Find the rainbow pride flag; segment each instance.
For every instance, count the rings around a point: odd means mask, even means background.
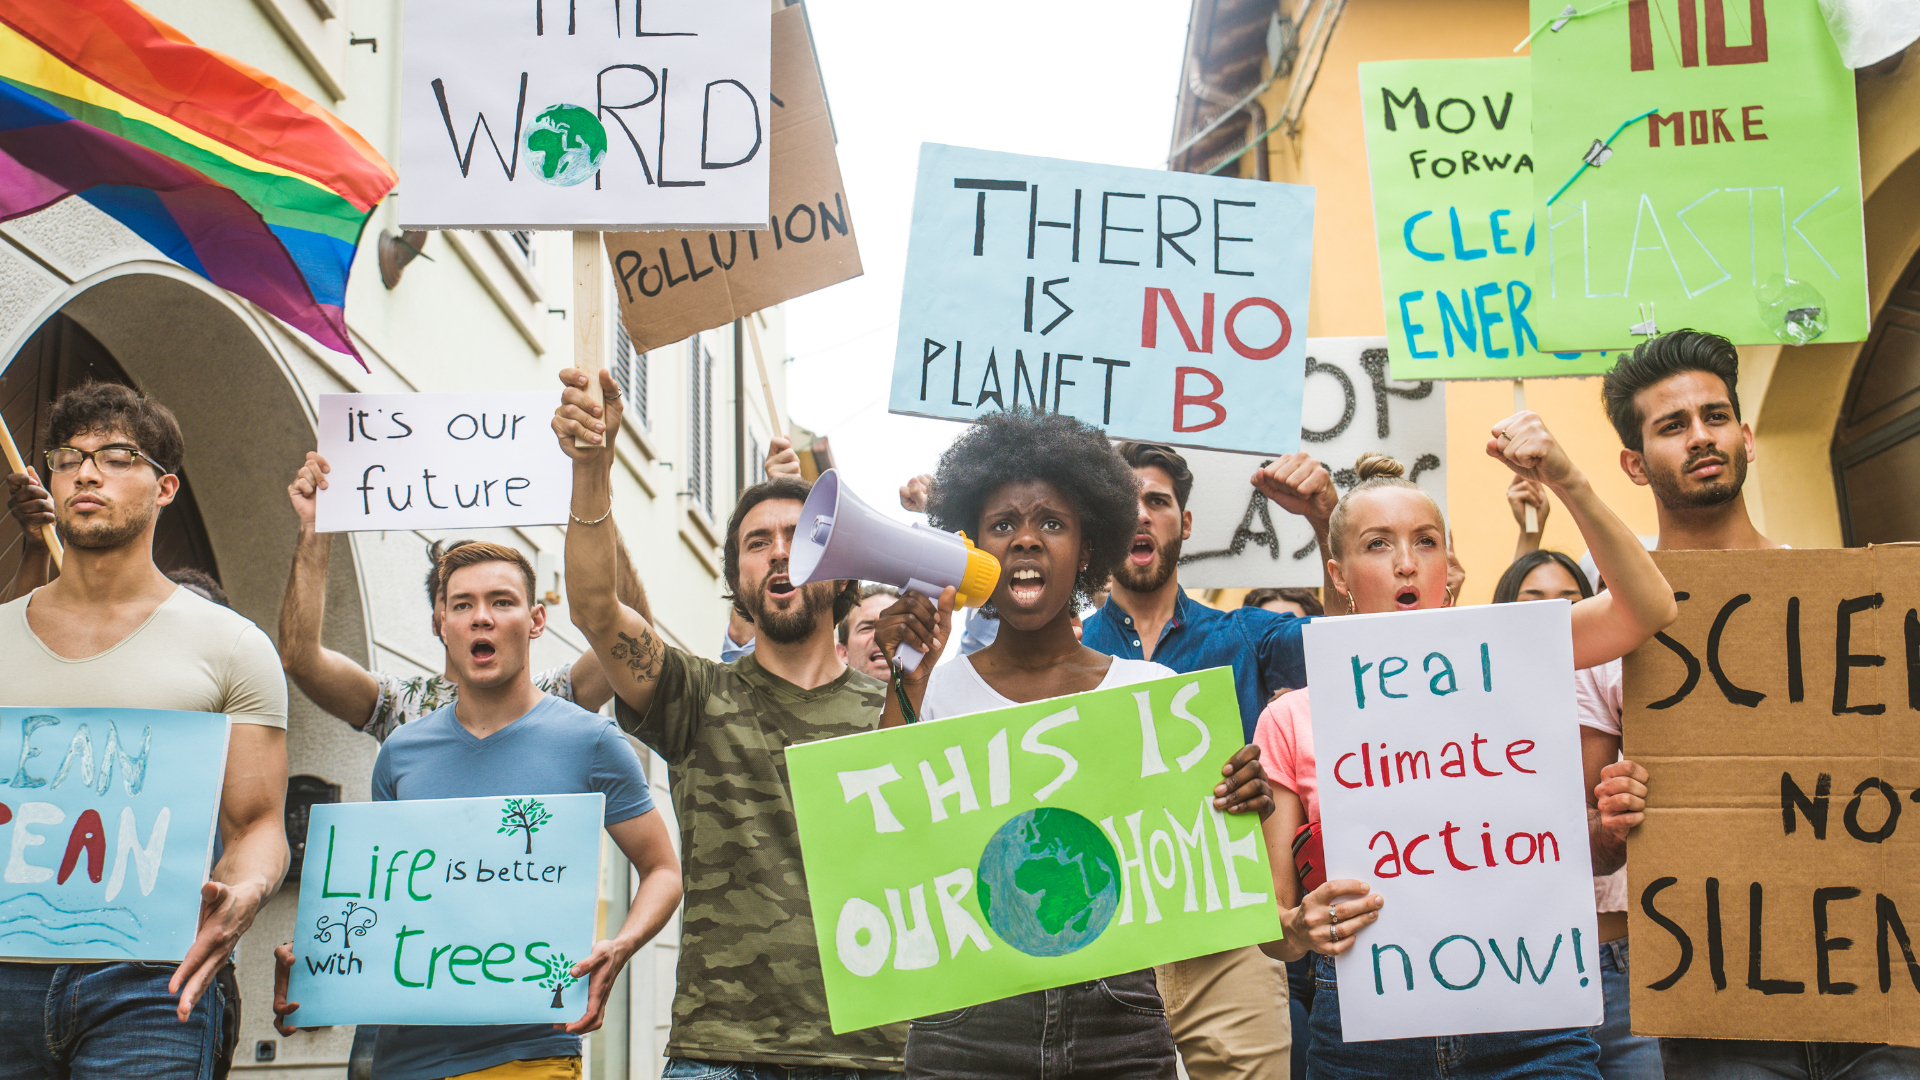
[[[359,359],[343,320],[346,286],[357,243],[372,210],[397,181],[393,168],[357,133],[309,98],[271,76],[195,43],[127,0],[0,0],[0,221],[27,215],[74,194],[114,217],[171,258],[333,348]]]

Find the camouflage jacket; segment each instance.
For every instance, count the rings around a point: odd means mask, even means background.
[[[680,830],[685,886],[680,959],[668,1055],[706,1060],[877,1070],[901,1069],[905,1025],[836,1034],[831,1029],[785,761],[787,746],[876,728],[884,695],[884,684],[852,669],[824,686],[807,691],[764,671],[752,654],[726,665],[667,648],[650,710],[644,718],[618,700],[618,722],[668,762]]]

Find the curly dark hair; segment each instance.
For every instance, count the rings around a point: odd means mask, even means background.
[[[1138,514],[1139,480],[1100,430],[1069,416],[1018,409],[987,416],[977,421],[948,448],[940,459],[928,509],[930,522],[938,528],[977,535],[988,498],[1007,484],[1047,481],[1059,492],[1079,519],[1083,537],[1091,541],[1092,555],[1076,582],[1075,603],[1085,606],[1126,558],[1133,541]]]
[[[728,521],[723,549],[723,575],[727,588],[724,598],[750,622],[752,617],[739,600],[740,570],[740,531],[747,513],[760,503],[771,500],[791,500],[804,503],[811,491],[812,483],[798,477],[777,476],[748,487],[741,495]],[[861,583],[854,578],[839,582],[831,614],[835,623],[842,622],[860,599]]]
[[[182,466],[185,452],[182,432],[172,411],[146,394],[120,383],[89,381],[60,395],[52,404],[48,432],[48,446],[65,446],[77,435],[117,433],[127,437],[164,474],[177,474]]]
[[[1675,376],[1697,371],[1721,378],[1737,421],[1741,417],[1737,389],[1739,357],[1734,345],[1725,337],[1689,329],[1679,329],[1643,341],[1628,355],[1622,355],[1613,368],[1604,375],[1602,387],[1603,403],[1611,423],[1626,449],[1644,452],[1643,419],[1633,400],[1637,392]]]

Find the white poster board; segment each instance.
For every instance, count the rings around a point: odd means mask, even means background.
[[[1352,466],[1362,451],[1376,450],[1391,454],[1408,468],[1408,474],[1446,510],[1446,384],[1438,381],[1400,382],[1389,379],[1387,339],[1378,337],[1311,338],[1307,341],[1300,446],[1328,465],[1342,493],[1356,482]],[[1323,559],[1307,521],[1281,510],[1251,487],[1250,476],[1274,454],[1248,455],[1209,451],[1183,452],[1195,479],[1187,508],[1193,512],[1193,535],[1183,544],[1179,574],[1184,587],[1198,588],[1321,587]]]
[[[765,228],[769,204],[771,11],[760,0],[407,0],[402,101],[400,215],[406,229],[563,229],[568,230]]]
[[[1594,1025],[1603,1012],[1579,730],[1575,714],[1570,608],[1564,600],[1344,617],[1313,622],[1304,631],[1327,877],[1367,881],[1386,901],[1379,917],[1337,961],[1342,1027],[1347,1042]]]
[[[469,392],[465,393],[321,394],[318,448],[330,465],[329,486],[317,494],[317,529],[322,532],[476,528],[566,523],[571,495],[571,464],[549,426],[557,397],[550,392]]]

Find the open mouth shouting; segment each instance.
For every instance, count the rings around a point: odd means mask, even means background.
[[[775,599],[783,599],[794,594],[798,591],[789,578],[785,573],[778,573],[769,577],[766,586],[766,591],[769,596]]]
[[[1011,571],[1008,578],[1008,594],[1015,604],[1024,607],[1030,607],[1038,603],[1045,589],[1045,576],[1039,569],[1031,567],[1021,567]]]
[[[1420,595],[1418,588],[1410,584],[1402,584],[1395,593],[1395,610],[1414,610],[1419,608]]]
[[[1145,568],[1153,565],[1157,554],[1157,544],[1150,534],[1140,533],[1135,536],[1127,560],[1132,567]]]
[[[471,643],[469,647],[469,655],[476,664],[484,666],[492,662],[496,654],[496,649],[492,642],[483,638]]]

